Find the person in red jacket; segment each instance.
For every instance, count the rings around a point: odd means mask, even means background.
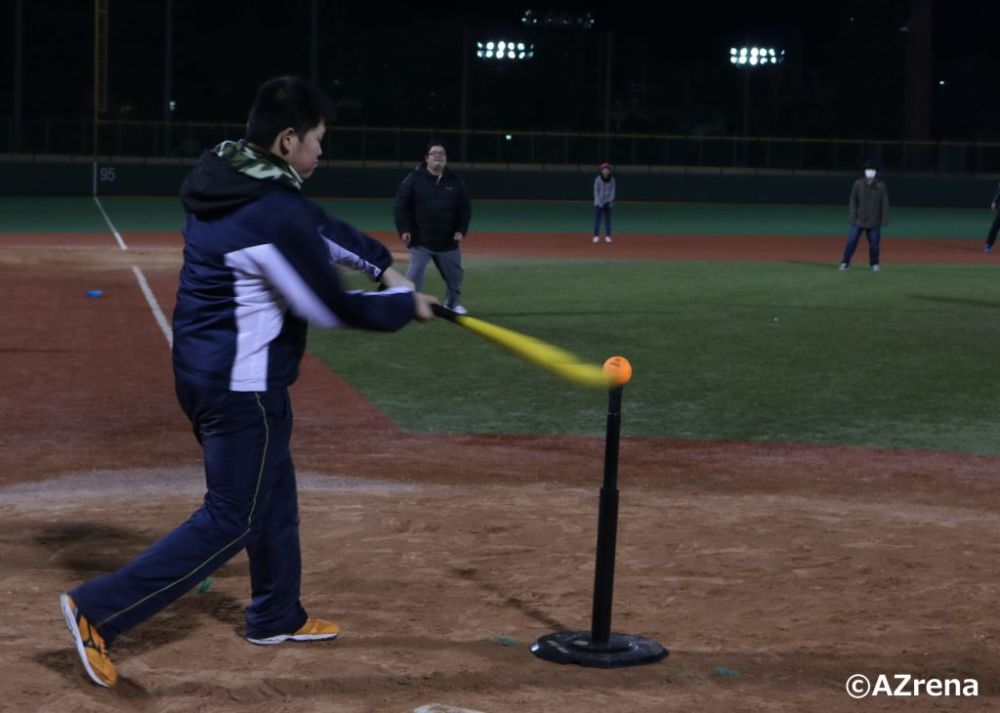
[[[605,162],[600,165],[600,172],[594,182],[594,231],[593,243],[600,243],[600,228],[603,217],[605,225],[605,239],[608,243],[612,242],[612,211],[614,202],[616,198],[616,181],[612,173],[612,167],[610,163]]]

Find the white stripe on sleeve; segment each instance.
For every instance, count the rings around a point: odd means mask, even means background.
[[[348,250],[339,244],[323,235],[321,228],[319,233],[325,242],[330,253],[332,262],[338,265],[353,269],[364,274],[374,281],[381,276],[382,270],[375,265],[369,262],[357,254]]]

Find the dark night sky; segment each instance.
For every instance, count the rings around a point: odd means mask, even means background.
[[[504,36],[536,43],[535,61],[502,65],[469,60],[469,125],[476,128],[602,129],[604,117],[602,82],[607,31],[614,33],[612,62],[614,125],[622,130],[663,133],[740,133],[742,126],[743,74],[727,63],[728,47],[747,40],[786,48],[786,63],[751,74],[750,129],[757,135],[888,138],[902,136],[905,62],[909,0],[824,3],[693,3],[651,11],[638,2],[572,3],[436,3],[338,2],[319,0],[318,80],[339,105],[338,122],[349,125],[458,127],[460,120],[462,26],[470,27],[470,40]],[[176,121],[242,121],[257,85],[270,76],[286,73],[310,75],[309,0],[260,1],[174,0],[173,91]],[[932,138],[1000,140],[1000,49],[996,40],[1000,8],[996,2],[939,2],[934,3]],[[28,0],[24,1],[23,114],[25,121],[41,118],[78,118],[90,115],[92,98],[93,4],[82,0]],[[165,0],[110,0],[109,77],[109,118],[163,119]],[[541,13],[548,9],[589,9],[596,22],[590,31],[525,29],[519,19],[529,6]],[[8,37],[0,69],[0,117],[12,113],[14,64],[14,1],[0,3],[0,26]]]

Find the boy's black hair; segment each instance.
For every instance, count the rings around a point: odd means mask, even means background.
[[[425,151],[425,155],[429,153],[431,149],[435,146],[439,146],[447,152],[447,148],[443,142],[438,140],[431,140],[426,146]]]
[[[247,123],[246,140],[265,148],[269,148],[279,133],[290,127],[301,137],[327,119],[332,119],[333,113],[331,103],[321,90],[297,76],[282,76],[266,81],[258,90]]]

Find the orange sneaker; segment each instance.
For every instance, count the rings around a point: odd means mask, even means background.
[[[115,667],[108,654],[103,637],[78,610],[70,595],[62,594],[59,599],[61,608],[66,624],[74,638],[76,648],[87,673],[93,682],[104,687],[111,687],[117,683],[118,677]]]
[[[340,629],[336,623],[326,620],[309,618],[302,627],[292,634],[284,634],[263,638],[246,637],[249,642],[258,645],[271,645],[280,644],[290,640],[299,641],[333,640],[338,636]]]

